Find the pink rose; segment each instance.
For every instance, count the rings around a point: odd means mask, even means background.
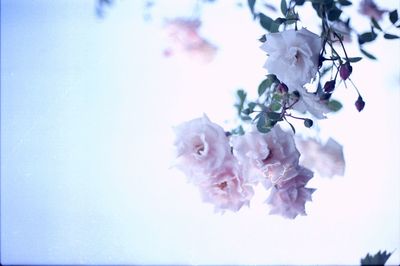
[[[335,175],[339,175],[343,176],[345,169],[345,164],[342,146],[337,142],[334,139],[330,138],[328,140],[324,145],[316,140],[311,138],[307,139],[303,139],[296,137],[296,144],[301,154],[300,163],[306,167],[314,170],[324,177],[332,177]]]
[[[322,119],[326,118],[325,114],[331,112],[331,111],[326,104],[322,101],[320,99],[316,94],[310,93],[304,88],[299,87],[295,89],[300,93],[300,98],[298,102],[293,106],[293,109],[302,113],[308,112],[318,119]]]
[[[262,171],[261,166],[263,165],[262,161],[268,156],[269,152],[268,145],[266,141],[265,136],[254,129],[254,131],[248,132],[244,135],[240,136],[233,136],[231,139],[231,143],[233,147],[233,153],[236,158],[243,168],[246,178],[250,182],[257,183],[265,177]]]
[[[270,206],[270,214],[277,214],[290,219],[294,219],[298,215],[306,215],[305,208],[305,203],[312,200],[311,196],[315,189],[305,188],[305,186],[309,180],[313,177],[313,173],[309,170],[302,167],[298,167],[297,171],[297,175],[291,179],[280,183],[272,188],[270,195],[266,201]]]
[[[228,160],[220,167],[218,171],[211,175],[201,183],[199,185],[200,192],[204,201],[215,205],[215,211],[223,212],[226,210],[237,211],[244,205],[249,205],[250,200],[254,193],[253,189],[250,185],[245,183],[243,178],[241,169],[235,160]]]
[[[244,135],[233,138],[232,142],[234,155],[247,171],[246,175],[249,174],[248,180],[260,180],[266,188],[270,188],[271,184],[276,184],[282,181],[290,179],[296,175],[300,155],[296,148],[292,134],[282,130],[278,124],[271,131],[266,134],[259,133],[258,131],[251,132]]]
[[[268,187],[270,181],[273,184],[277,184],[286,180],[293,178],[297,173],[297,168],[299,161],[300,154],[296,148],[293,136],[293,134],[282,130],[279,125],[276,125],[269,133],[265,134],[265,139],[268,145],[269,153],[267,157],[262,160],[262,170],[264,174],[267,178],[264,182],[264,186]]]
[[[174,128],[176,135],[175,143],[177,155],[176,166],[186,174],[192,182],[197,183],[201,181],[206,176],[216,171],[219,171],[219,169],[225,161],[227,157],[232,157],[230,149],[229,141],[225,134],[223,128],[216,124],[211,122],[205,114],[202,118],[198,118],[184,123]]]

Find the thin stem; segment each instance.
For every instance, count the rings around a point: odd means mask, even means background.
[[[340,37],[335,31],[332,31],[334,35],[338,38],[344,52],[346,58],[348,61],[348,56],[345,48],[341,38]]]
[[[303,120],[304,121],[308,119],[309,118],[305,118],[294,116],[290,113],[287,113],[286,116],[289,117],[290,117],[294,119]]]

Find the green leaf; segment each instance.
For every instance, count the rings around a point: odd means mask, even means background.
[[[384,35],[385,40],[386,39],[396,39],[400,38],[399,36],[394,35],[386,33]]]
[[[358,36],[358,40],[360,44],[363,44],[367,42],[371,42],[375,40],[377,36],[377,34],[373,32],[368,32],[364,33]]]
[[[389,13],[389,18],[393,25],[394,24],[398,21],[398,14],[397,9],[392,11]]]
[[[278,102],[280,102],[282,99],[282,95],[277,93],[273,95],[272,100]]]
[[[328,20],[333,21],[338,20],[342,12],[342,11],[335,6],[335,7],[329,10],[328,13]]]
[[[246,92],[244,90],[240,89],[241,90],[237,90],[237,94],[240,100],[241,101],[243,102],[245,100],[246,96]]]
[[[274,22],[280,25],[281,24],[287,21],[286,18],[282,18],[280,17],[276,19],[275,18]]]
[[[351,2],[347,0],[339,0],[339,2],[338,0],[339,4],[343,6],[347,6],[352,5],[352,2]]]
[[[334,112],[336,112],[340,110],[343,106],[339,101],[335,100],[330,100],[328,103],[328,108]]]
[[[272,120],[277,121],[282,119],[281,116],[281,114],[276,112],[267,112],[267,117]]]
[[[252,113],[257,104],[254,102],[250,102],[249,104],[248,102],[248,107],[251,111]]]
[[[300,6],[304,4],[305,2],[305,0],[295,0],[296,5]]]
[[[279,26],[280,25],[275,22],[269,17],[265,15],[262,13],[259,14],[260,22],[261,26],[268,31],[272,33],[277,32],[278,32]]]
[[[266,121],[267,123],[266,119],[265,114],[263,111],[261,114],[260,112],[260,115],[256,125],[259,132],[264,133],[268,133],[270,131],[270,127],[267,126]]]
[[[270,79],[274,82],[278,82],[279,81],[276,76],[277,75],[272,74],[268,74],[266,77]]]
[[[239,103],[235,104],[235,108],[236,107],[238,111],[238,115],[240,116],[242,112],[244,103],[246,99],[247,94],[246,93],[245,91],[240,89],[241,90],[237,90],[237,95],[239,98]]]
[[[363,57],[349,57],[347,61],[351,62],[352,63],[358,62],[363,59],[361,58]]]
[[[254,19],[256,16],[254,12],[254,8],[256,0],[248,0],[248,4],[250,11],[253,16]]]
[[[381,31],[382,31],[382,29],[378,23],[375,18],[372,17],[371,19],[371,23],[372,23],[374,27]]]
[[[286,15],[287,11],[287,5],[286,0],[281,0],[281,4],[280,5],[281,11],[283,15]]]
[[[277,102],[273,101],[275,102],[272,102],[269,106],[270,110],[276,112],[274,111],[278,111],[280,110],[282,106],[281,103]]]
[[[312,6],[317,13],[318,16],[322,18],[323,14],[320,1],[311,0],[312,4]]]
[[[250,115],[248,114],[252,113],[252,109],[251,111],[249,108],[245,108],[247,109],[242,110],[242,113],[246,115]]]
[[[391,255],[393,253],[388,253],[385,251],[381,253],[381,251],[380,251],[373,256],[372,256],[368,253],[365,258],[362,258],[360,262],[362,266],[367,265],[384,265]]]
[[[264,80],[259,84],[258,89],[258,95],[261,96],[266,90],[268,88],[272,85],[272,83],[271,79],[268,78]]]
[[[360,50],[364,55],[373,60],[376,60],[377,58],[375,56],[361,48],[360,49]]]

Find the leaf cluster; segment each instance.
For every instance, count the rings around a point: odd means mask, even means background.
[[[374,255],[373,256],[368,253],[365,258],[362,258],[361,260],[361,264],[362,266],[367,265],[384,265],[391,255],[393,253],[391,253],[384,251],[382,252],[380,251]]]

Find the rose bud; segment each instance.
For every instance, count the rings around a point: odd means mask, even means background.
[[[332,92],[335,88],[335,80],[330,80],[332,81],[327,81],[324,86],[324,91],[327,92]]]
[[[282,94],[286,94],[288,92],[288,88],[284,83],[280,83],[277,87],[277,91]]]
[[[365,103],[360,95],[355,103],[355,105],[358,111],[360,112],[364,109]]]
[[[349,62],[347,62],[341,65],[339,70],[340,76],[343,80],[345,80],[349,77],[352,72],[352,67]]]

